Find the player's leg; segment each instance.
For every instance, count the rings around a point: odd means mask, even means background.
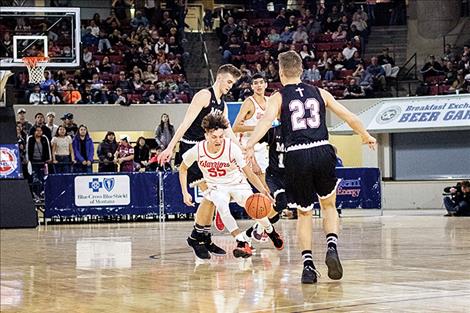
[[[315,161],[313,158],[311,149],[290,151],[285,154],[285,167],[286,195],[289,208],[298,209],[298,217],[297,230],[299,246],[302,255],[303,267],[301,282],[305,284],[312,284],[317,282],[317,272],[313,261],[312,246],[313,223],[312,218],[312,213],[315,190],[313,175],[312,165]]]
[[[336,161],[336,156],[333,149],[330,145],[327,145],[315,148],[315,157],[316,161],[314,171],[316,174],[314,178],[317,193],[320,201],[323,219],[323,226],[326,237],[327,247],[327,252],[325,262],[328,268],[328,276],[332,279],[336,280],[341,279],[343,275],[343,271],[339,257],[337,248],[339,228],[339,217],[336,208],[336,189],[340,181],[337,179],[335,167]]]

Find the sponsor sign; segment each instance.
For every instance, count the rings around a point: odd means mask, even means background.
[[[77,176],[74,180],[74,194],[75,204],[77,207],[90,206],[112,206],[129,205],[131,200],[130,193],[130,180],[128,175],[94,175],[92,176]]]
[[[22,178],[21,167],[21,163],[19,155],[19,149],[17,144],[2,144],[0,147],[0,178],[11,178],[13,179],[18,178]]]
[[[383,102],[382,106],[377,113],[368,126],[367,129],[371,131],[402,129],[433,128],[464,127],[470,126],[470,97],[465,97],[445,97],[432,99],[428,97],[417,100],[387,100]]]

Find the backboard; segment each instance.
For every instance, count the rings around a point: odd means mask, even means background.
[[[78,67],[80,63],[80,44],[81,40],[80,29],[80,8],[40,7],[0,7],[0,32],[3,43],[0,47],[0,69],[11,69],[19,67],[26,67],[21,58],[28,56],[44,56],[49,58],[47,68]]]

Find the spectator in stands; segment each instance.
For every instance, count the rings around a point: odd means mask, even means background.
[[[470,74],[468,74],[464,77],[465,81],[465,82],[462,88],[462,93],[470,93]]]
[[[366,20],[364,18],[360,13],[357,12],[353,14],[351,26],[352,28],[353,24],[357,30],[362,33],[367,30],[368,25],[367,24]]]
[[[236,30],[237,28],[237,26],[233,17],[231,15],[227,20],[227,24],[223,26],[222,30],[222,34],[224,35],[226,39],[229,39]]]
[[[443,75],[445,75],[444,83],[447,84],[451,85],[457,78],[457,70],[453,63],[450,61],[449,61],[445,63],[443,68]],[[437,83],[441,83],[442,82],[442,78],[439,78],[438,76]]]
[[[184,50],[181,45],[177,42],[175,37],[174,36],[170,36],[169,38],[168,47],[169,53],[171,53],[175,56],[177,57],[185,55],[184,54]]]
[[[280,40],[280,36],[278,32],[277,32],[275,28],[273,28],[270,30],[270,34],[268,36],[269,41],[273,43],[273,44],[277,44]]]
[[[109,95],[110,103],[115,104],[126,106],[130,105],[129,101],[126,95],[120,87],[116,88],[115,92],[111,92]]]
[[[141,11],[137,11],[135,12],[135,16],[130,22],[130,26],[134,29],[136,29],[140,27],[141,26],[145,28],[146,27],[150,24],[149,23],[148,19],[144,16],[143,15]]]
[[[353,58],[353,57],[356,51],[357,53],[357,48],[352,45],[354,44],[350,41],[348,41],[346,46],[343,50],[342,53],[346,61],[347,61]]]
[[[314,63],[312,63],[310,68],[308,68],[304,69],[301,79],[303,80],[301,81],[317,81],[321,80],[321,76],[320,72],[317,68],[316,64]]]
[[[359,43],[361,46],[361,48],[364,44],[364,37],[360,31],[358,30],[357,29],[356,25],[354,25],[352,24],[347,34],[346,40],[353,42],[354,44]]]
[[[49,143],[52,138],[52,134],[51,131],[45,124],[45,119],[43,113],[39,112],[35,114],[35,123],[31,128],[28,134],[30,136],[34,136],[36,128],[41,128],[42,130],[41,136],[42,135],[46,136],[49,141]]]
[[[426,80],[428,77],[441,75],[444,74],[443,69],[440,63],[436,61],[434,55],[430,55],[428,61],[419,72],[423,75],[423,79]]]
[[[52,83],[49,87],[49,89],[46,95],[46,102],[49,104],[58,104],[62,103],[62,101],[59,94],[56,90],[56,86],[53,84]]]
[[[374,85],[380,85],[381,90],[385,90],[386,88],[385,72],[382,66],[379,65],[377,57],[372,57],[371,60],[371,64],[366,68],[366,72],[373,78]]]
[[[359,85],[356,79],[357,78],[351,78],[347,87],[344,91],[343,94],[344,98],[349,99],[363,98],[366,94],[362,86]]]
[[[169,61],[169,62],[171,69],[171,73],[174,74],[178,74],[185,75],[185,72],[179,58],[176,58]]]
[[[467,180],[460,182],[455,186],[449,187],[444,188],[444,192],[450,195],[444,197],[444,204],[448,213],[444,216],[470,216],[470,182]]]
[[[26,115],[26,110],[23,108],[19,108],[17,111],[17,122],[22,126],[22,130],[28,135],[30,130],[33,126],[30,122],[26,120],[25,113]]]
[[[89,47],[96,46],[98,43],[98,38],[93,35],[92,33],[92,29],[89,25],[85,30],[85,34],[83,35],[81,40],[84,47]]]
[[[76,89],[76,83],[71,81],[67,86],[67,91],[64,92],[63,99],[64,103],[69,104],[75,104],[79,103],[82,99],[80,92]]]
[[[464,56],[470,57],[470,45],[466,44],[467,45],[464,45],[462,54],[462,58]]]
[[[340,41],[346,39],[347,35],[347,32],[339,25],[336,30],[332,35],[332,39],[335,41]]]
[[[0,42],[0,57],[12,57],[13,55],[13,42],[11,38],[11,36],[9,32],[5,32],[1,41]]]
[[[266,36],[262,30],[260,29],[262,28],[257,27],[250,37],[250,41],[252,46],[259,46]]]
[[[213,27],[213,25],[214,21],[212,12],[210,9],[206,9],[203,17],[204,25],[204,30],[207,31],[212,31]]]
[[[171,17],[169,12],[167,11],[166,10],[163,14],[163,17],[161,23],[163,30],[164,34],[168,34],[170,32],[171,28],[176,28],[177,24],[176,23]]]
[[[456,56],[454,52],[453,52],[450,44],[446,44],[445,47],[443,57],[442,55],[441,60],[447,62],[447,61],[451,61],[454,62],[456,58]]]
[[[225,63],[230,63],[234,55],[235,56],[239,56],[241,55],[243,50],[241,44],[236,36],[231,36],[229,41],[224,47],[223,55],[223,59]]]
[[[98,67],[101,73],[106,72],[112,72],[112,64],[111,64],[108,56],[104,56]]]
[[[332,61],[331,59],[328,55],[328,52],[326,51],[324,51],[321,57],[321,58],[318,59],[317,63],[317,67],[320,71],[323,74],[325,70],[328,63],[330,63],[331,65]]]
[[[40,83],[40,88],[42,92],[46,92],[49,90],[49,86],[55,84],[55,79],[54,81],[53,76],[50,71],[44,71],[44,78],[45,80]]]
[[[339,26],[341,26],[342,30],[346,31],[347,32],[348,32],[350,28],[349,25],[350,25],[347,15],[343,15],[341,18],[340,23],[339,21]]]
[[[99,27],[94,20],[90,20],[89,25],[89,26],[91,29],[91,33],[94,37],[98,38],[99,37],[100,29]]]
[[[393,77],[393,78],[397,77],[399,71],[399,67],[395,66],[395,62],[393,58],[389,54],[389,49],[385,47],[382,51],[382,55],[378,56],[378,64],[382,66],[384,69],[386,78],[387,77]]]
[[[279,12],[272,24],[273,26],[274,27],[279,30],[283,29],[287,26],[288,20],[286,16],[286,10],[285,8],[281,8],[279,11]]]
[[[143,78],[144,82],[151,82],[152,84],[157,81],[158,81],[158,77],[155,73],[154,68],[152,64],[148,64],[146,67],[146,69],[143,73]]]
[[[292,34],[292,41],[295,43],[303,43],[308,44],[308,39],[309,37],[304,26],[299,26],[296,31]]]
[[[291,43],[293,39],[293,33],[291,29],[287,26],[286,25],[283,29],[282,33],[280,35],[280,41],[286,44],[289,43]]]
[[[335,74],[333,60],[330,62],[326,62],[325,66],[324,67],[323,76],[324,80],[330,81],[335,79]]]
[[[331,17],[329,16],[328,16],[323,24],[322,29],[323,32],[328,34],[332,34],[333,32],[337,30],[337,24],[333,22]]]
[[[108,53],[113,53],[115,52],[112,48],[111,42],[110,42],[108,38],[108,34],[103,30],[100,30],[98,38],[99,38],[98,43],[98,53],[105,53],[110,52]]]
[[[91,81],[89,82],[90,84],[90,91],[92,98],[92,103],[98,103],[103,104],[108,102],[106,96],[106,92],[104,89],[104,84],[102,80],[100,79],[98,74],[94,74]]]
[[[32,104],[47,104],[46,95],[45,93],[40,90],[40,86],[41,85],[37,84],[35,86],[34,84],[33,90],[30,95],[29,98],[29,103]]]
[[[29,180],[29,175],[27,167],[28,159],[27,161],[26,150],[26,145],[27,135],[25,131],[23,129],[21,122],[17,122],[16,124],[17,142],[19,150],[20,159],[22,167],[22,171],[24,178]]]
[[[66,130],[64,126],[59,125],[57,131],[51,142],[52,146],[52,161],[54,165],[54,171],[56,174],[65,173],[70,173],[73,160],[72,138],[66,134]]]
[[[322,28],[321,21],[318,17],[310,16],[312,17],[309,17],[308,23],[306,27],[306,31],[308,32],[309,36],[315,37],[316,35],[316,34],[320,33]]]
[[[138,170],[143,169],[148,165],[148,162],[150,158],[150,150],[147,144],[146,143],[145,138],[141,136],[137,140],[136,144],[134,148],[134,162],[136,171],[140,171]]]
[[[463,89],[465,82],[463,72],[460,72],[457,76],[457,78],[452,84],[449,89],[449,92],[461,93],[459,92],[463,91]]]
[[[470,73],[470,54],[469,56],[465,55],[462,55],[461,60],[459,61],[457,66],[458,70],[465,71],[463,72]]]
[[[31,164],[32,172],[32,191],[35,198],[42,197],[43,191],[44,177],[46,174],[47,163],[51,163],[51,157],[50,142],[48,138],[43,135],[43,130],[41,127],[37,127],[32,135],[29,136],[27,142],[27,148],[26,152],[28,160]]]
[[[55,114],[54,112],[48,112],[46,115],[47,122],[46,125],[50,130],[51,131],[51,135],[53,138],[56,134],[58,127],[58,125],[54,124]]]
[[[173,137],[175,133],[175,131],[174,126],[170,123],[169,116],[168,114],[164,113],[163,115],[162,113],[160,124],[156,127],[155,132],[155,138],[157,145],[162,151],[165,150]]]
[[[98,157],[99,161],[98,172],[117,172],[117,167],[114,161],[115,154],[118,148],[118,144],[115,137],[115,133],[112,131],[108,131],[105,137],[102,142],[98,145],[97,152]]]
[[[274,82],[280,82],[279,72],[277,68],[274,64],[275,63],[270,63],[269,65],[268,63],[268,68],[266,74],[266,78],[267,82],[271,83]]]
[[[126,75],[124,71],[120,71],[118,80],[115,83],[114,88],[121,88],[124,93],[128,93],[129,92],[133,89],[130,82],[129,81],[126,77]]]
[[[135,73],[133,76],[132,80],[130,81],[131,89],[134,92],[143,92],[144,88],[144,84],[142,80],[141,81],[141,76],[139,73]]]
[[[115,157],[114,162],[115,164],[119,164],[119,172],[134,172],[134,149],[129,143],[127,135],[122,135],[118,147],[115,153]]]
[[[155,54],[157,54],[161,51],[166,54],[170,53],[169,52],[169,47],[165,40],[165,39],[162,35],[159,39],[159,40],[155,45],[155,49],[154,47]]]
[[[77,124],[74,123],[73,118],[74,120],[74,115],[71,113],[66,113],[61,119],[63,122],[63,126],[65,127],[67,135],[68,135],[72,138],[74,138],[78,131],[78,127]]]
[[[151,83],[153,84],[150,84],[149,89],[144,92],[143,95],[143,99],[144,103],[148,103],[153,104],[161,103],[162,99],[161,100],[160,95],[156,88],[155,83]]]
[[[92,139],[89,135],[87,127],[84,125],[80,125],[78,128],[78,133],[73,139],[72,144],[73,150],[73,154],[75,158],[74,171],[76,173],[92,173],[92,166],[94,155],[94,147]]]
[[[302,50],[300,51],[300,55],[305,64],[307,62],[313,61],[315,59],[315,55],[313,51],[311,50],[307,44],[303,44],[305,45],[302,45]]]

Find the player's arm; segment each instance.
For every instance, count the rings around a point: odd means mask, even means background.
[[[271,127],[274,120],[279,116],[280,108],[282,100],[282,97],[280,93],[276,93],[268,98],[266,108],[264,115],[260,121],[259,121],[251,135],[249,140],[247,144],[247,148],[253,148],[256,143],[259,142]]]
[[[158,162],[161,164],[168,162],[172,154],[177,142],[182,138],[184,134],[191,125],[197,116],[200,112],[209,102],[210,97],[210,93],[207,89],[203,89],[196,93],[191,102],[186,113],[182,123],[181,123],[172,139],[167,147],[158,157]]]
[[[194,204],[192,200],[192,197],[188,191],[187,186],[187,177],[188,169],[197,159],[197,144],[196,146],[187,151],[183,156],[183,160],[179,168],[179,179],[182,193],[183,197],[183,201],[186,205],[190,206],[194,206]]]
[[[251,99],[247,98],[242,104],[239,112],[236,118],[233,126],[233,130],[235,133],[244,132],[249,132],[253,131],[255,127],[253,126],[245,126],[244,123],[247,119],[251,118],[251,117],[254,113],[254,105]]]
[[[270,191],[266,189],[260,179],[253,171],[249,165],[245,165],[242,169],[243,172],[247,178],[250,183],[261,193],[267,196],[274,202],[274,199],[270,196]]]
[[[325,102],[327,108],[328,108],[332,111],[339,117],[347,123],[356,133],[360,135],[362,140],[363,144],[367,144],[371,149],[375,150],[376,139],[369,134],[361,121],[358,116],[350,111],[344,106],[337,101],[328,91],[321,89],[320,90],[321,95]]]

